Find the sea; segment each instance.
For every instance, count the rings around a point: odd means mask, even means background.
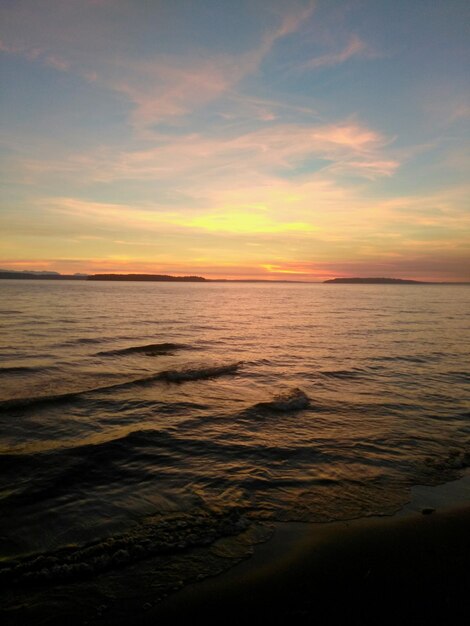
[[[271,283],[169,283],[3,280],[0,287],[0,580],[11,584],[80,580],[150,561],[162,570],[159,591],[167,593],[165,580],[177,585],[221,570],[249,554],[253,544],[267,538],[274,522],[325,522],[396,513],[408,502],[413,485],[434,485],[458,478],[470,463],[470,285],[366,285]]]

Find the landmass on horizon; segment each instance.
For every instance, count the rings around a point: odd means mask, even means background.
[[[465,282],[450,282],[420,281],[416,280],[384,277],[339,277],[322,281],[318,281],[279,279],[227,279],[223,278],[211,279],[195,275],[179,276],[160,274],[89,274],[80,273],[70,274],[62,274],[54,271],[20,270],[8,270],[0,269],[0,279],[59,280],[113,281],[118,282],[165,282],[232,283],[285,283],[308,284],[314,283],[323,284],[420,284],[426,285],[439,284],[470,284]]]
[[[352,278],[338,278],[330,279],[323,281],[324,283],[343,284],[436,284],[429,281],[420,281],[408,279],[403,279],[380,277],[354,277]]]

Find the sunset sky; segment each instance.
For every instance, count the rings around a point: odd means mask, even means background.
[[[196,274],[208,277],[321,280],[335,276],[388,276],[429,280],[470,280],[469,157],[468,153],[470,13],[469,0],[319,0],[315,2],[260,0],[1,0],[0,9],[2,194],[0,201],[0,268],[79,272],[130,272]]]

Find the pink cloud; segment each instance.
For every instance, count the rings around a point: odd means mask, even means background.
[[[68,71],[71,67],[69,62],[53,55],[47,55],[45,58],[45,63],[51,67],[57,70],[62,71]]]
[[[151,62],[126,62],[122,72],[118,70],[116,79],[102,78],[108,87],[127,96],[134,106],[131,118],[135,128],[144,129],[166,118],[184,115],[194,109],[215,99],[227,90],[240,74],[232,74],[221,61],[207,60],[196,61],[168,59]]]

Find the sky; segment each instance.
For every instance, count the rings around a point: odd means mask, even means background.
[[[204,277],[279,279],[317,281],[339,276],[377,276],[445,281],[470,281],[469,123],[470,3],[466,0],[324,0],[312,1],[242,0],[4,0],[0,3],[1,131],[0,268],[85,272],[196,274]]]

